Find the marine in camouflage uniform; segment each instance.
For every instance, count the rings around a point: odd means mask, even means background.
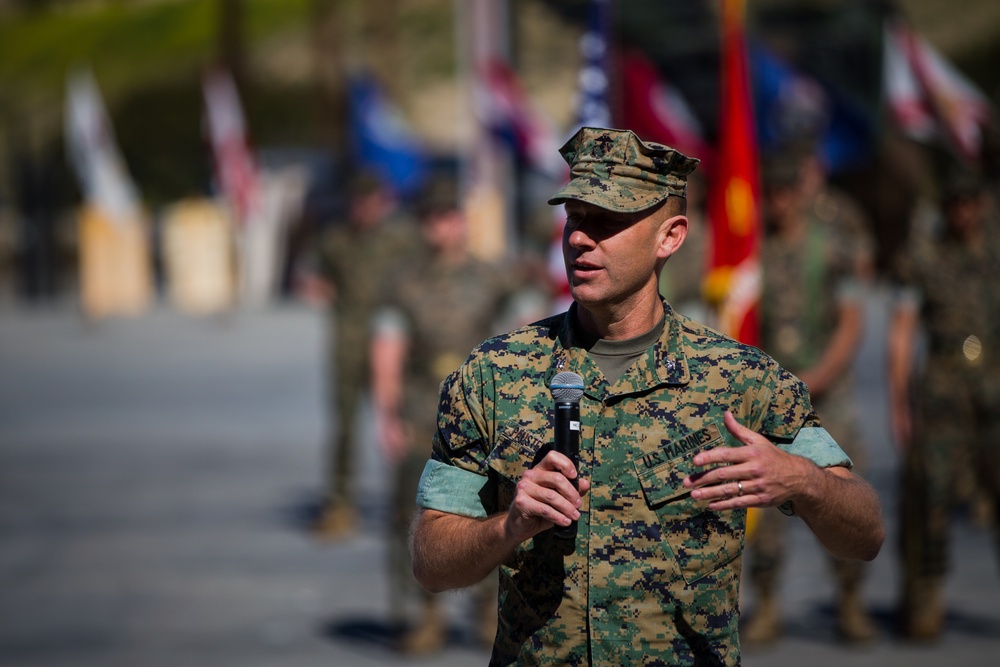
[[[766,161],[764,172],[764,208],[765,232],[761,253],[763,280],[761,311],[761,348],[808,384],[815,407],[827,429],[862,472],[866,456],[857,425],[852,364],[862,331],[864,286],[872,261],[872,241],[854,206],[826,191],[812,192],[800,154],[780,152]],[[756,591],[757,607],[741,631],[745,643],[768,643],[781,635],[779,576],[784,564],[787,521],[775,511],[761,511],[748,555],[749,581]],[[865,642],[873,640],[877,633],[860,597],[865,565],[860,561],[834,559],[833,566],[837,584],[837,630],[848,641]]]
[[[461,365],[475,345],[496,331],[496,323],[516,288],[516,275],[478,260],[467,251],[465,218],[459,207],[458,193],[453,180],[442,178],[430,184],[421,198],[418,213],[426,250],[394,276],[378,314],[373,349],[376,413],[384,437],[403,437],[399,442],[388,444],[388,456],[395,461],[390,542],[390,582],[394,599],[393,609],[402,610],[415,589],[408,547],[409,526],[413,517],[419,477],[430,454],[430,438],[436,428],[437,398],[442,380]],[[399,648],[406,653],[425,653],[443,645],[446,628],[438,600],[421,591],[422,606],[419,621],[402,636]],[[496,628],[496,586],[494,577],[476,592],[476,630],[484,641],[492,643]],[[400,429],[396,434],[388,434],[385,429]],[[380,372],[380,364],[390,366]]]
[[[355,465],[358,438],[355,425],[359,406],[369,387],[371,321],[389,275],[405,258],[420,249],[419,239],[412,221],[394,212],[394,204],[386,188],[373,174],[361,173],[353,177],[349,185],[350,207],[347,220],[330,228],[319,241],[319,273],[333,289],[329,317],[327,352],[327,381],[332,427],[327,448],[327,490],[315,530],[318,536],[328,538],[341,537],[353,531],[357,522],[357,513],[353,487],[357,472]]]
[[[982,184],[968,177],[958,177],[949,184],[943,205],[945,223],[937,236],[915,239],[894,267],[900,289],[891,328],[890,373],[894,431],[903,450],[901,498],[901,554],[903,562],[902,631],[907,638],[922,640],[937,638],[943,630],[945,603],[942,583],[948,567],[948,534],[955,499],[953,486],[960,466],[969,466],[993,506],[993,527],[1000,557],[1000,329],[1000,291],[1000,235],[985,214],[986,202]],[[918,325],[926,333],[926,358],[922,374],[914,373],[913,337]],[[911,400],[915,415],[910,417]]]
[[[500,619],[491,664],[650,665],[739,665],[738,604],[746,508],[759,503],[804,512],[826,546],[857,557],[873,558],[883,538],[877,499],[868,485],[848,473],[849,459],[820,425],[804,385],[759,350],[729,339],[679,314],[657,297],[656,280],[663,261],[684,242],[684,180],[696,162],[665,146],[642,142],[629,131],[583,128],[562,150],[574,177],[549,203],[568,203],[564,250],[575,301],[569,312],[485,341],[442,385],[433,453],[420,482],[413,547],[418,581],[434,590],[471,584],[496,562],[500,564]],[[551,450],[554,424],[550,385],[556,373],[570,371],[581,376],[579,478],[567,458]],[[793,471],[813,480],[794,493],[778,493],[773,485]],[[618,335],[607,335],[607,308],[625,298]],[[575,539],[560,539],[544,528],[579,521]],[[830,493],[811,497],[821,487]]]

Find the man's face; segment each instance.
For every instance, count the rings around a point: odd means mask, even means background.
[[[945,214],[947,222],[952,231],[962,237],[973,235],[979,231],[984,213],[985,207],[985,197],[979,193],[960,196],[953,199],[945,205]]]
[[[585,202],[570,200],[565,204],[567,217],[562,239],[563,253],[571,293],[575,301],[588,308],[611,305],[624,302],[645,288],[655,287],[657,280],[657,264],[660,258],[666,258],[676,247],[664,248],[670,243],[660,223],[665,214],[655,208],[635,213],[614,212]]]
[[[767,225],[773,229],[781,230],[790,227],[796,219],[801,219],[801,199],[800,192],[792,185],[775,185],[765,189],[763,200],[764,217]]]
[[[422,232],[427,243],[434,251],[449,254],[454,254],[464,251],[466,245],[467,227],[463,212],[457,209],[437,211],[428,214],[422,222]]]
[[[377,225],[387,212],[391,204],[391,200],[387,192],[382,190],[377,190],[354,197],[350,203],[349,214],[352,224],[360,228],[367,228]]]

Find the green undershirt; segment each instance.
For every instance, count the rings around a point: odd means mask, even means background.
[[[665,312],[655,326],[647,332],[636,337],[622,340],[586,339],[584,346],[597,364],[610,385],[614,385],[617,381],[638,359],[642,358],[650,347],[660,338],[665,322]]]

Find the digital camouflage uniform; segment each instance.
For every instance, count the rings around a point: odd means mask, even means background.
[[[355,424],[358,406],[369,386],[371,320],[385,288],[386,279],[405,257],[410,256],[421,247],[415,226],[407,219],[400,217],[381,221],[374,227],[360,228],[345,222],[328,230],[320,242],[319,267],[323,276],[333,284],[335,295],[330,311],[327,361],[328,393],[335,418],[328,448],[328,504],[354,506],[353,481],[357,472],[354,466],[356,441]]]
[[[970,465],[992,503],[994,528],[1000,553],[1000,366],[1000,237],[995,228],[987,228],[984,243],[974,248],[949,235],[916,243],[894,266],[908,306],[917,308],[927,338],[927,356],[922,375],[914,381],[915,417],[912,442],[905,454],[901,495],[901,541],[905,581],[915,583],[944,576],[948,565],[947,542],[954,497],[952,491],[957,465]]]
[[[378,317],[382,324],[404,330],[409,350],[406,359],[401,417],[412,429],[416,440],[395,472],[391,549],[393,589],[401,595],[413,588],[414,581],[407,543],[409,527],[416,509],[415,502],[419,478],[430,453],[430,439],[436,428],[437,400],[441,382],[464,361],[474,346],[496,331],[495,323],[514,287],[510,274],[470,257],[461,265],[450,265],[426,255],[394,276],[386,305]]]
[[[871,242],[863,222],[854,215],[850,206],[829,193],[823,193],[815,206],[808,211],[805,234],[793,243],[770,232],[765,233],[761,251],[763,282],[761,305],[761,347],[793,374],[803,373],[819,361],[837,325],[839,306],[847,301],[862,306],[863,279],[859,269],[871,261]],[[863,472],[866,455],[859,433],[855,406],[853,370],[849,367],[813,404],[828,431],[854,462],[856,471]],[[752,581],[761,589],[775,589],[784,560],[786,520],[773,510],[762,510],[749,553],[749,570]],[[835,572],[842,589],[860,585],[864,568],[863,561],[835,559]]]
[[[484,342],[442,388],[433,455],[425,470],[417,502],[423,507],[479,518],[507,510],[523,472],[542,456],[553,441],[552,400],[548,387],[555,373],[569,370],[582,376],[586,388],[581,403],[581,474],[593,484],[583,501],[576,544],[554,539],[549,530],[521,544],[500,569],[500,628],[490,664],[701,665],[739,665],[737,630],[739,581],[746,511],[713,511],[691,498],[681,481],[696,469],[690,462],[697,452],[711,447],[739,445],[722,424],[725,410],[787,451],[806,456],[822,466],[849,465],[847,457],[821,427],[811,408],[806,388],[761,351],[733,341],[663,306],[668,313],[661,339],[611,387],[587,352],[576,344],[570,316],[560,315]]]
[[[731,340],[679,314],[664,302],[665,320],[659,339],[611,386],[575,331],[576,309],[486,341],[442,384],[432,456],[419,483],[418,506],[479,519],[509,509],[522,474],[545,454],[553,442],[553,400],[548,386],[556,373],[568,371],[580,375],[586,388],[580,402],[580,471],[592,484],[582,503],[576,540],[558,540],[548,530],[520,544],[500,568],[500,615],[491,665],[739,665],[738,600],[746,511],[709,511],[707,502],[695,502],[681,481],[696,470],[691,458],[706,448],[739,445],[723,425],[727,409],[742,423],[788,451],[806,456],[822,466],[851,464],[820,424],[803,385],[759,350]],[[583,128],[560,151],[571,167],[572,179],[549,203],[578,199],[615,211],[643,211],[672,195],[684,197],[686,178],[697,162],[665,146],[639,140],[631,131]]]

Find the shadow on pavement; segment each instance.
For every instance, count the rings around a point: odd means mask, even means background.
[[[785,623],[783,639],[792,639],[821,644],[841,646],[850,646],[839,637],[836,630],[835,607],[831,604],[821,604]],[[972,638],[993,639],[1000,636],[1000,621],[994,618],[973,614],[950,608],[946,613],[944,624],[945,631],[949,634],[962,635]],[[902,643],[907,643],[899,634],[899,623],[898,612],[895,607],[877,606],[869,610],[879,632],[878,642],[886,641]],[[866,645],[857,645],[863,649]],[[757,649],[749,647],[752,652]]]
[[[351,645],[357,648],[377,649],[396,654],[398,643],[404,628],[400,623],[392,622],[382,618],[369,618],[360,614],[330,620],[322,629],[322,636],[336,642]],[[444,649],[453,648],[480,649],[466,629],[452,625],[447,629]]]
[[[330,620],[322,629],[322,636],[335,641],[361,647],[375,648],[390,652],[395,652],[395,648],[400,632],[399,625],[380,618],[367,618],[360,615]]]

